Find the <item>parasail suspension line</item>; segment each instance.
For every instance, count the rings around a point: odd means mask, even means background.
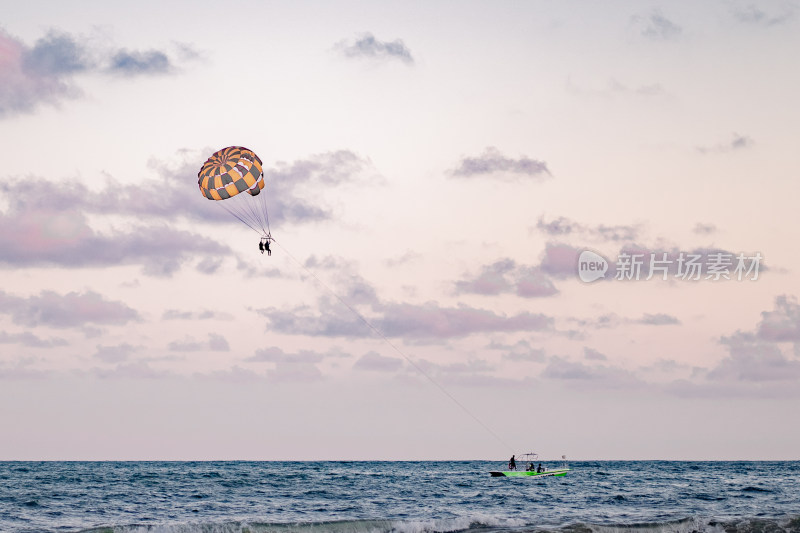
[[[446,396],[501,444],[513,452],[515,450],[477,416],[473,413],[422,368],[409,357],[382,332],[360,313],[342,298],[310,270],[290,253],[286,248],[273,238],[272,241],[284,251],[288,257],[310,276],[331,295],[347,308],[365,324],[369,328],[382,339],[398,354],[402,357]]]

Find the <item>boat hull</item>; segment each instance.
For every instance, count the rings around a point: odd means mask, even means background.
[[[549,470],[544,472],[526,471],[491,471],[490,474],[493,477],[524,477],[528,476],[535,477],[559,477],[564,476],[571,470],[568,468]]]

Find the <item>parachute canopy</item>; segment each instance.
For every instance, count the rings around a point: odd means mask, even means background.
[[[269,223],[266,200],[266,194],[259,195],[265,186],[261,160],[254,152],[244,147],[232,146],[217,151],[208,158],[198,173],[198,184],[201,192],[205,198],[216,202],[244,224],[265,237],[270,237]],[[249,194],[239,194],[245,192]]]
[[[198,175],[198,184],[203,195],[210,200],[224,200],[237,195],[242,192],[247,191],[250,195],[255,196],[259,194],[264,185],[261,159],[252,151],[244,147],[231,146],[215,152],[203,165]]]

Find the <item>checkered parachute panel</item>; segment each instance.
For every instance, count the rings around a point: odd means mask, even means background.
[[[240,221],[264,237],[269,237],[270,233],[266,194],[260,194],[265,186],[262,163],[259,157],[251,150],[238,146],[232,146],[222,149],[211,155],[202,166],[198,174],[198,185],[203,196],[223,208]]]
[[[232,146],[216,151],[203,165],[198,175],[198,185],[203,196],[210,200],[225,200],[246,191],[253,196],[258,195],[264,187],[262,160],[252,151],[244,147]]]

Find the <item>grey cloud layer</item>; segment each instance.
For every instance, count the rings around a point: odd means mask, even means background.
[[[386,303],[372,302],[373,315],[369,317],[370,322],[387,337],[398,337],[424,340],[463,337],[477,333],[523,331],[540,331],[552,329],[553,319],[544,315],[525,312],[509,316],[488,310],[462,305],[454,307],[443,307],[434,302],[419,305],[393,302]],[[283,333],[327,337],[370,337],[375,334],[362,320],[344,310],[340,304],[323,300],[318,313],[311,313],[305,308],[287,309],[269,308],[256,310],[267,319],[269,329]]]
[[[504,293],[513,293],[526,298],[554,296],[558,291],[542,270],[537,267],[519,265],[512,259],[506,258],[489,265],[483,266],[478,274],[455,282],[456,293],[467,293],[487,295],[496,295]]]
[[[208,340],[199,341],[189,338],[177,341],[173,341],[168,344],[168,350],[175,352],[190,352],[209,351],[226,352],[231,350],[228,342],[224,336],[218,334],[208,333]]]
[[[536,229],[550,236],[556,237],[567,236],[578,236],[600,241],[611,241],[615,242],[624,241],[633,241],[639,236],[641,229],[638,225],[622,225],[610,226],[602,224],[595,226],[588,226],[564,217],[558,217],[550,221],[545,221],[545,217],[539,217],[537,222]]]
[[[142,264],[146,275],[169,276],[191,259],[201,258],[196,269],[210,275],[221,266],[221,258],[231,254],[229,247],[208,238],[184,231],[174,230],[169,224],[177,218],[206,223],[237,224],[225,210],[198,194],[196,173],[201,162],[185,163],[180,169],[157,168],[158,177],[146,179],[135,185],[123,185],[110,180],[101,190],[92,190],[81,182],[38,179],[36,187],[30,187],[30,179],[7,180],[0,184],[0,192],[10,206],[6,213],[0,213],[0,265],[17,266],[54,266],[79,267]],[[289,164],[283,163],[267,174],[270,215],[275,224],[311,222],[328,219],[332,215],[325,207],[314,203],[314,191],[354,182],[369,163],[347,150],[316,155]],[[101,234],[90,227],[85,215],[113,215],[135,217],[136,228]]]
[[[750,136],[734,133],[729,141],[718,143],[712,146],[700,146],[696,147],[697,151],[702,154],[719,154],[742,150],[750,148],[756,143],[754,141]]]
[[[361,35],[358,39],[347,41],[343,41],[337,44],[336,48],[338,48],[343,55],[349,58],[366,58],[374,60],[397,60],[409,64],[413,64],[414,60],[410,51],[403,41],[400,38],[393,41],[382,41],[375,38],[370,32]]]
[[[452,171],[452,176],[459,178],[470,178],[478,176],[491,176],[503,179],[519,179],[524,177],[540,179],[551,175],[546,163],[525,156],[515,159],[505,156],[495,147],[487,147],[482,155],[475,157],[467,157],[462,159],[456,169]]]
[[[72,292],[63,295],[52,291],[42,291],[38,296],[22,297],[0,291],[0,313],[9,314],[14,323],[28,327],[46,326],[56,328],[72,328],[88,325],[122,325],[139,320],[139,314],[123,302],[108,300],[96,292],[88,291],[82,293]]]
[[[737,6],[733,7],[732,11],[734,18],[740,22],[756,26],[770,27],[786,23],[794,18],[797,10],[797,4],[783,3],[780,7],[780,13],[765,11],[763,3],[758,5],[752,3],[745,6]]]
[[[146,51],[104,50],[90,47],[77,38],[65,32],[52,30],[30,46],[0,30],[0,48],[5,59],[0,64],[0,119],[14,114],[32,112],[42,103],[56,104],[66,98],[77,96],[81,92],[73,83],[75,76],[85,72],[96,72],[108,74],[141,75],[164,74],[173,70],[173,64],[165,52],[155,49]]]
[[[638,27],[641,34],[645,37],[654,40],[672,40],[677,38],[682,34],[683,30],[679,25],[668,18],[658,10],[654,10],[646,15],[637,15],[632,18],[632,22]]]
[[[128,76],[132,76],[144,74],[161,74],[170,72],[172,65],[167,55],[163,52],[158,50],[140,51],[130,51],[123,49],[114,54],[107,69],[111,72],[122,74]]]
[[[800,343],[800,305],[798,305],[797,298],[787,295],[783,295],[776,297],[774,310],[762,312],[762,319],[757,328],[757,334],[760,339],[775,342],[789,342]]]
[[[0,331],[0,344],[17,344],[29,347],[38,348],[49,348],[69,345],[65,339],[54,337],[44,339],[35,335],[29,331],[25,331],[20,333],[9,333],[5,331]],[[0,296],[0,301],[2,301],[2,296]]]

